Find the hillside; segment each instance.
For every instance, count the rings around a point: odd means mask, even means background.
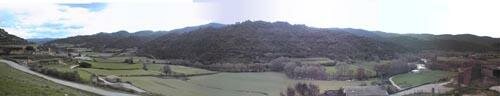
[[[27,42],[38,44],[42,44],[58,39],[56,38],[31,38],[26,40],[29,41]]]
[[[449,51],[472,52],[482,52],[500,50],[500,38],[484,37],[469,34],[451,35],[442,35],[420,34],[402,34],[388,33],[376,31],[369,31],[358,29],[348,29],[350,28],[343,29],[333,28],[329,30],[348,32],[354,34],[358,36],[366,37],[378,40],[387,42],[391,42],[405,47],[405,49],[409,49],[410,51],[414,51],[416,52],[424,50],[434,50]]]
[[[7,32],[3,29],[0,28],[0,45],[4,45],[17,44],[25,44],[28,42],[22,38],[12,35]]]
[[[126,31],[121,31],[110,33],[103,33],[103,32],[96,34],[93,35],[77,36],[66,38],[54,40],[46,43],[45,45],[64,44],[71,44],[76,45],[79,47],[84,47],[97,49],[110,48],[127,48],[140,47],[144,46],[145,43],[150,41],[167,33],[169,32],[167,31],[152,31],[146,30],[148,31],[140,31],[131,33]],[[209,24],[203,25],[178,29],[170,31],[171,32],[187,32],[201,28],[208,27],[220,27],[225,25],[215,23],[211,23]]]
[[[395,53],[416,52],[427,50],[470,52],[482,52],[500,50],[500,38],[482,37],[468,34],[456,35],[407,34],[399,34],[348,28],[313,28],[302,25],[293,25],[283,22],[246,21],[245,22],[228,25],[213,23],[197,26],[189,27],[168,31],[161,31],[157,32],[149,31],[141,31],[133,33],[122,31],[111,33],[102,33],[84,36],[78,36],[55,40],[47,43],[47,45],[56,44],[73,44],[81,47],[85,47],[97,49],[108,48],[126,48],[139,47],[141,55],[152,55],[156,57],[168,59],[184,59],[200,61],[206,64],[219,63],[251,63],[266,62],[272,59],[283,56],[290,57],[325,57],[337,60],[348,60],[352,59],[373,60],[395,58]]]
[[[266,62],[272,59],[283,56],[290,57],[326,57],[338,60],[359,59],[383,59],[392,58],[395,53],[402,51],[403,48],[391,43],[383,42],[369,38],[354,35],[347,32],[334,31],[325,29],[312,28],[302,25],[291,25],[285,22],[278,22],[272,23],[260,21],[248,21],[219,28],[206,28],[186,33],[181,33],[175,32],[167,34],[150,42],[143,48],[143,52],[149,54],[162,58],[169,58],[186,59],[200,61],[205,64],[220,63],[251,63]]]
[[[63,96],[66,94],[70,96],[93,96],[97,95],[87,92],[75,89],[62,85],[57,84],[53,82],[28,74],[25,73],[16,69],[12,68],[6,64],[2,63],[0,63],[0,78],[0,86],[0,95],[3,96]]]
[[[153,39],[157,36],[158,36],[164,33],[163,32],[143,31],[136,32],[134,33],[130,33],[126,31],[118,31],[120,32],[108,33],[100,33],[92,35],[80,36],[71,37],[67,38],[54,40],[46,43],[46,45],[59,44],[73,44],[78,46],[79,47],[84,47],[97,49],[110,48],[129,48],[141,46],[143,43]]]

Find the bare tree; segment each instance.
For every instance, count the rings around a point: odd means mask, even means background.
[[[163,70],[164,73],[167,74],[171,74],[172,72],[171,67],[170,69],[169,65],[164,65]]]

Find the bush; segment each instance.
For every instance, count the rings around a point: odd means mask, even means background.
[[[296,83],[294,87],[288,87],[286,91],[284,93],[280,93],[281,96],[319,96],[321,95],[320,90],[318,86],[313,84],[300,83]]]
[[[302,64],[297,62],[293,64],[288,64],[284,66],[284,72],[288,77],[296,79],[309,79],[324,80],[328,77],[324,67],[322,65],[304,64]]]
[[[79,66],[83,68],[90,68],[92,65],[90,63],[86,62],[83,62],[79,63]]]

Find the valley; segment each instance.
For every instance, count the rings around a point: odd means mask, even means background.
[[[500,39],[467,35],[437,35],[415,34],[398,34],[368,31],[359,29],[321,28],[316,28],[282,22],[247,21],[228,25],[213,23],[167,31],[140,31],[132,33],[124,31],[77,36],[46,41],[42,44],[9,44],[0,46],[2,60],[13,62],[31,72],[84,87],[74,87],[76,91],[88,91],[95,94],[81,93],[85,95],[108,95],[177,96],[284,96],[291,94],[299,93],[305,96],[358,96],[353,94],[374,94],[386,96],[433,94],[449,95],[486,93],[492,96],[500,93],[487,89],[500,83],[496,74],[500,55],[495,44],[500,43]],[[434,88],[444,89],[438,92],[430,91]],[[101,90],[99,91],[89,91],[89,87]],[[15,40],[7,42],[20,42],[24,40]],[[460,91],[473,89],[476,91]]]

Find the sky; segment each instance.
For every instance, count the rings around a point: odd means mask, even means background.
[[[131,32],[143,30],[166,31],[174,29],[211,23],[231,24],[248,20],[260,20],[272,22],[279,21],[284,21],[294,24],[304,24],[311,27],[324,28],[354,28],[395,33],[402,33],[457,34],[472,34],[483,36],[500,37],[500,10],[500,1],[496,0],[0,0],[0,28],[4,29],[10,33],[25,38],[61,38],[79,35],[88,35],[103,32],[113,32],[124,30]]]

